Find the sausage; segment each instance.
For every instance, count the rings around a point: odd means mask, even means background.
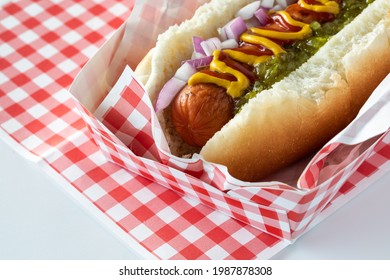
[[[173,101],[172,106],[172,119],[174,127],[180,136],[189,144],[196,147],[201,147],[234,116],[234,103],[233,98],[229,96],[224,88],[213,84],[198,84],[192,86],[188,85],[183,88]]]

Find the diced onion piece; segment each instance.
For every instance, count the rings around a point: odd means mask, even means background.
[[[180,90],[186,85],[189,78],[198,70],[189,63],[187,62],[182,64],[182,66],[177,70],[175,74],[164,86],[160,92],[156,102],[155,108],[156,112],[164,109],[169,105]]]
[[[275,5],[272,9],[273,11],[277,11],[284,10],[284,6],[283,8],[282,6],[278,4],[279,5]]]
[[[282,8],[283,9],[292,4],[296,2],[296,0],[276,0],[276,1]]]
[[[268,10],[265,8],[260,8],[255,12],[255,16],[263,27],[265,25],[270,21],[270,18],[267,12]]]
[[[219,36],[219,38],[223,41],[227,40],[227,36],[225,32],[224,28],[219,28],[217,29]]]
[[[197,59],[202,58],[207,56],[204,54],[199,53],[195,52],[194,51],[191,57],[191,59]]]
[[[247,5],[242,8],[236,13],[236,17],[240,17],[244,20],[248,20],[253,17],[255,11],[259,9],[261,4],[261,1],[255,1]]]
[[[179,79],[183,81],[187,82],[190,77],[195,73],[196,73],[197,69],[189,63],[187,62],[186,62],[181,65],[181,66],[176,72],[174,76]]]
[[[218,37],[215,37],[208,39],[202,42],[201,41],[201,45],[205,54],[208,56],[213,55],[211,54],[215,51],[213,50],[221,49],[221,42]]]
[[[200,68],[210,65],[211,62],[213,58],[213,56],[205,56],[203,57],[184,61],[184,63],[187,63],[193,67],[198,70]]]
[[[204,40],[202,38],[195,36],[193,36],[193,45],[194,53],[197,54],[205,55],[205,53],[201,45],[201,44]]]
[[[273,8],[275,4],[274,5],[274,0],[262,0],[261,5],[261,7],[268,8],[266,9],[271,9]]]
[[[261,26],[263,24],[260,24],[259,20],[254,16],[250,19],[245,21],[248,28],[257,27]]]
[[[187,83],[175,77],[173,77],[166,83],[160,92],[155,106],[155,111],[158,112],[164,109],[169,106],[169,105],[178,93],[186,84]]]
[[[239,46],[237,41],[234,39],[229,39],[227,40],[222,42],[221,47],[221,49],[230,49],[237,48]]]
[[[244,20],[240,17],[236,17],[225,25],[225,26],[218,30],[222,40],[223,41],[230,39],[234,39],[237,41],[239,40],[239,36],[248,29],[247,28],[247,27]]]

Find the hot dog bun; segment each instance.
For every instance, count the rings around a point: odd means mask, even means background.
[[[268,90],[263,91],[245,105],[240,113],[236,115],[199,150],[184,143],[176,133],[171,123],[169,108],[159,113],[159,118],[173,154],[180,156],[197,152],[206,160],[225,165],[232,176],[245,181],[257,181],[275,171],[290,164],[322,146],[349,123],[356,115],[373,90],[390,71],[390,0],[376,0],[348,25],[326,43],[318,52],[299,68]],[[216,36],[217,28],[229,21],[238,9],[253,1],[228,1],[214,0],[197,10],[193,18],[184,22],[179,26],[173,26],[159,37],[153,52],[143,60],[137,68],[135,73],[143,73],[145,86],[154,104],[159,92],[165,83],[172,77],[182,61],[188,59],[192,52],[191,38],[195,35],[205,37]]]

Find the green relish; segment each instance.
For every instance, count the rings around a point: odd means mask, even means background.
[[[262,91],[270,88],[275,83],[281,80],[304,63],[317,52],[319,48],[325,44],[331,37],[339,32],[343,27],[349,23],[367,7],[367,6],[375,0],[343,0],[340,4],[340,12],[333,21],[328,22],[321,24],[316,21],[310,24],[313,33],[311,37],[302,40],[298,40],[289,45],[284,45],[283,47],[286,52],[273,57],[265,62],[260,64],[255,67],[254,71],[257,77],[257,81],[253,85],[250,90],[241,97],[236,100],[236,113],[238,113],[243,105],[250,99],[254,97]]]

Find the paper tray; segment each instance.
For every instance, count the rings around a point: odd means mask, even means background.
[[[295,177],[295,185],[286,183],[285,179],[255,183],[242,182],[230,176],[224,166],[210,163],[197,156],[190,159],[180,159],[170,154],[157,119],[145,90],[129,67],[125,67],[124,62],[134,63],[136,54],[132,49],[134,39],[139,32],[135,26],[142,30],[142,25],[137,25],[139,19],[130,17],[86,66],[76,79],[70,90],[85,106],[78,105],[82,116],[90,130],[94,139],[109,160],[124,168],[181,194],[193,198],[206,205],[279,238],[292,241],[301,235],[308,226],[331,201],[345,182],[367,158],[376,153],[389,138],[389,123],[385,116],[390,115],[390,108],[383,101],[389,98],[389,86],[390,76],[381,85],[354,122],[345,130],[326,145],[313,157],[304,170]],[[100,88],[86,89],[92,80],[100,80]],[[379,154],[378,167],[389,160],[387,155]],[[149,22],[149,24],[163,26],[163,24]],[[153,42],[145,42],[145,49]],[[138,9],[148,1],[140,2]],[[115,84],[113,82],[117,76],[121,76]],[[376,96],[382,96],[379,102]],[[99,100],[99,104],[91,101]]]
[[[288,243],[229,217],[197,201],[187,198],[108,161],[100,147],[95,144],[94,139],[77,106],[81,105],[64,88],[67,84],[63,77],[69,77],[72,70],[64,69],[60,63],[81,65],[80,56],[68,57],[58,56],[51,72],[33,65],[46,61],[42,56],[31,54],[28,58],[16,57],[12,52],[3,53],[5,62],[1,80],[0,105],[0,127],[15,149],[22,152],[27,158],[36,161],[57,178],[61,178],[62,186],[85,204],[94,216],[101,217],[113,232],[123,237],[130,249],[132,243],[128,242],[129,238],[138,243],[157,258],[164,259],[241,259],[268,258],[289,244]],[[350,177],[335,196],[332,204],[346,203],[351,197],[351,193],[366,188],[372,174],[383,174],[389,171],[384,162],[388,161],[389,142],[387,137],[376,140],[372,153]],[[6,44],[15,50],[41,50],[44,38],[55,33],[60,39],[64,31],[61,26],[49,29],[44,25],[20,25],[18,31],[36,34],[40,37],[27,43],[14,37],[6,37]],[[7,9],[0,11],[4,18],[0,25],[3,31],[12,30],[15,19],[27,19],[33,17],[23,11],[32,4],[28,1],[19,1],[10,5],[18,9]],[[65,12],[55,16],[55,20],[64,23],[75,17],[68,8],[71,2],[51,3],[33,3],[43,11],[60,9]],[[76,43],[50,44],[58,53],[70,46],[80,54],[87,48],[93,47],[82,40]],[[90,30],[81,26],[77,31],[80,39],[99,31],[102,36],[107,36],[111,29]],[[120,14],[104,13],[104,22],[114,22],[125,19],[125,13]],[[30,60],[33,67],[29,70],[22,73],[17,62],[24,59]],[[93,13],[87,13],[77,17],[84,22],[91,21]],[[47,83],[37,86],[35,82],[44,80],[43,76],[50,78],[55,84]],[[94,9],[95,4],[77,3],[87,9]],[[119,5],[115,2],[105,1],[103,6]],[[88,120],[94,122],[95,118],[89,115]],[[93,59],[98,58],[100,51]],[[43,20],[54,16],[50,15]]]

